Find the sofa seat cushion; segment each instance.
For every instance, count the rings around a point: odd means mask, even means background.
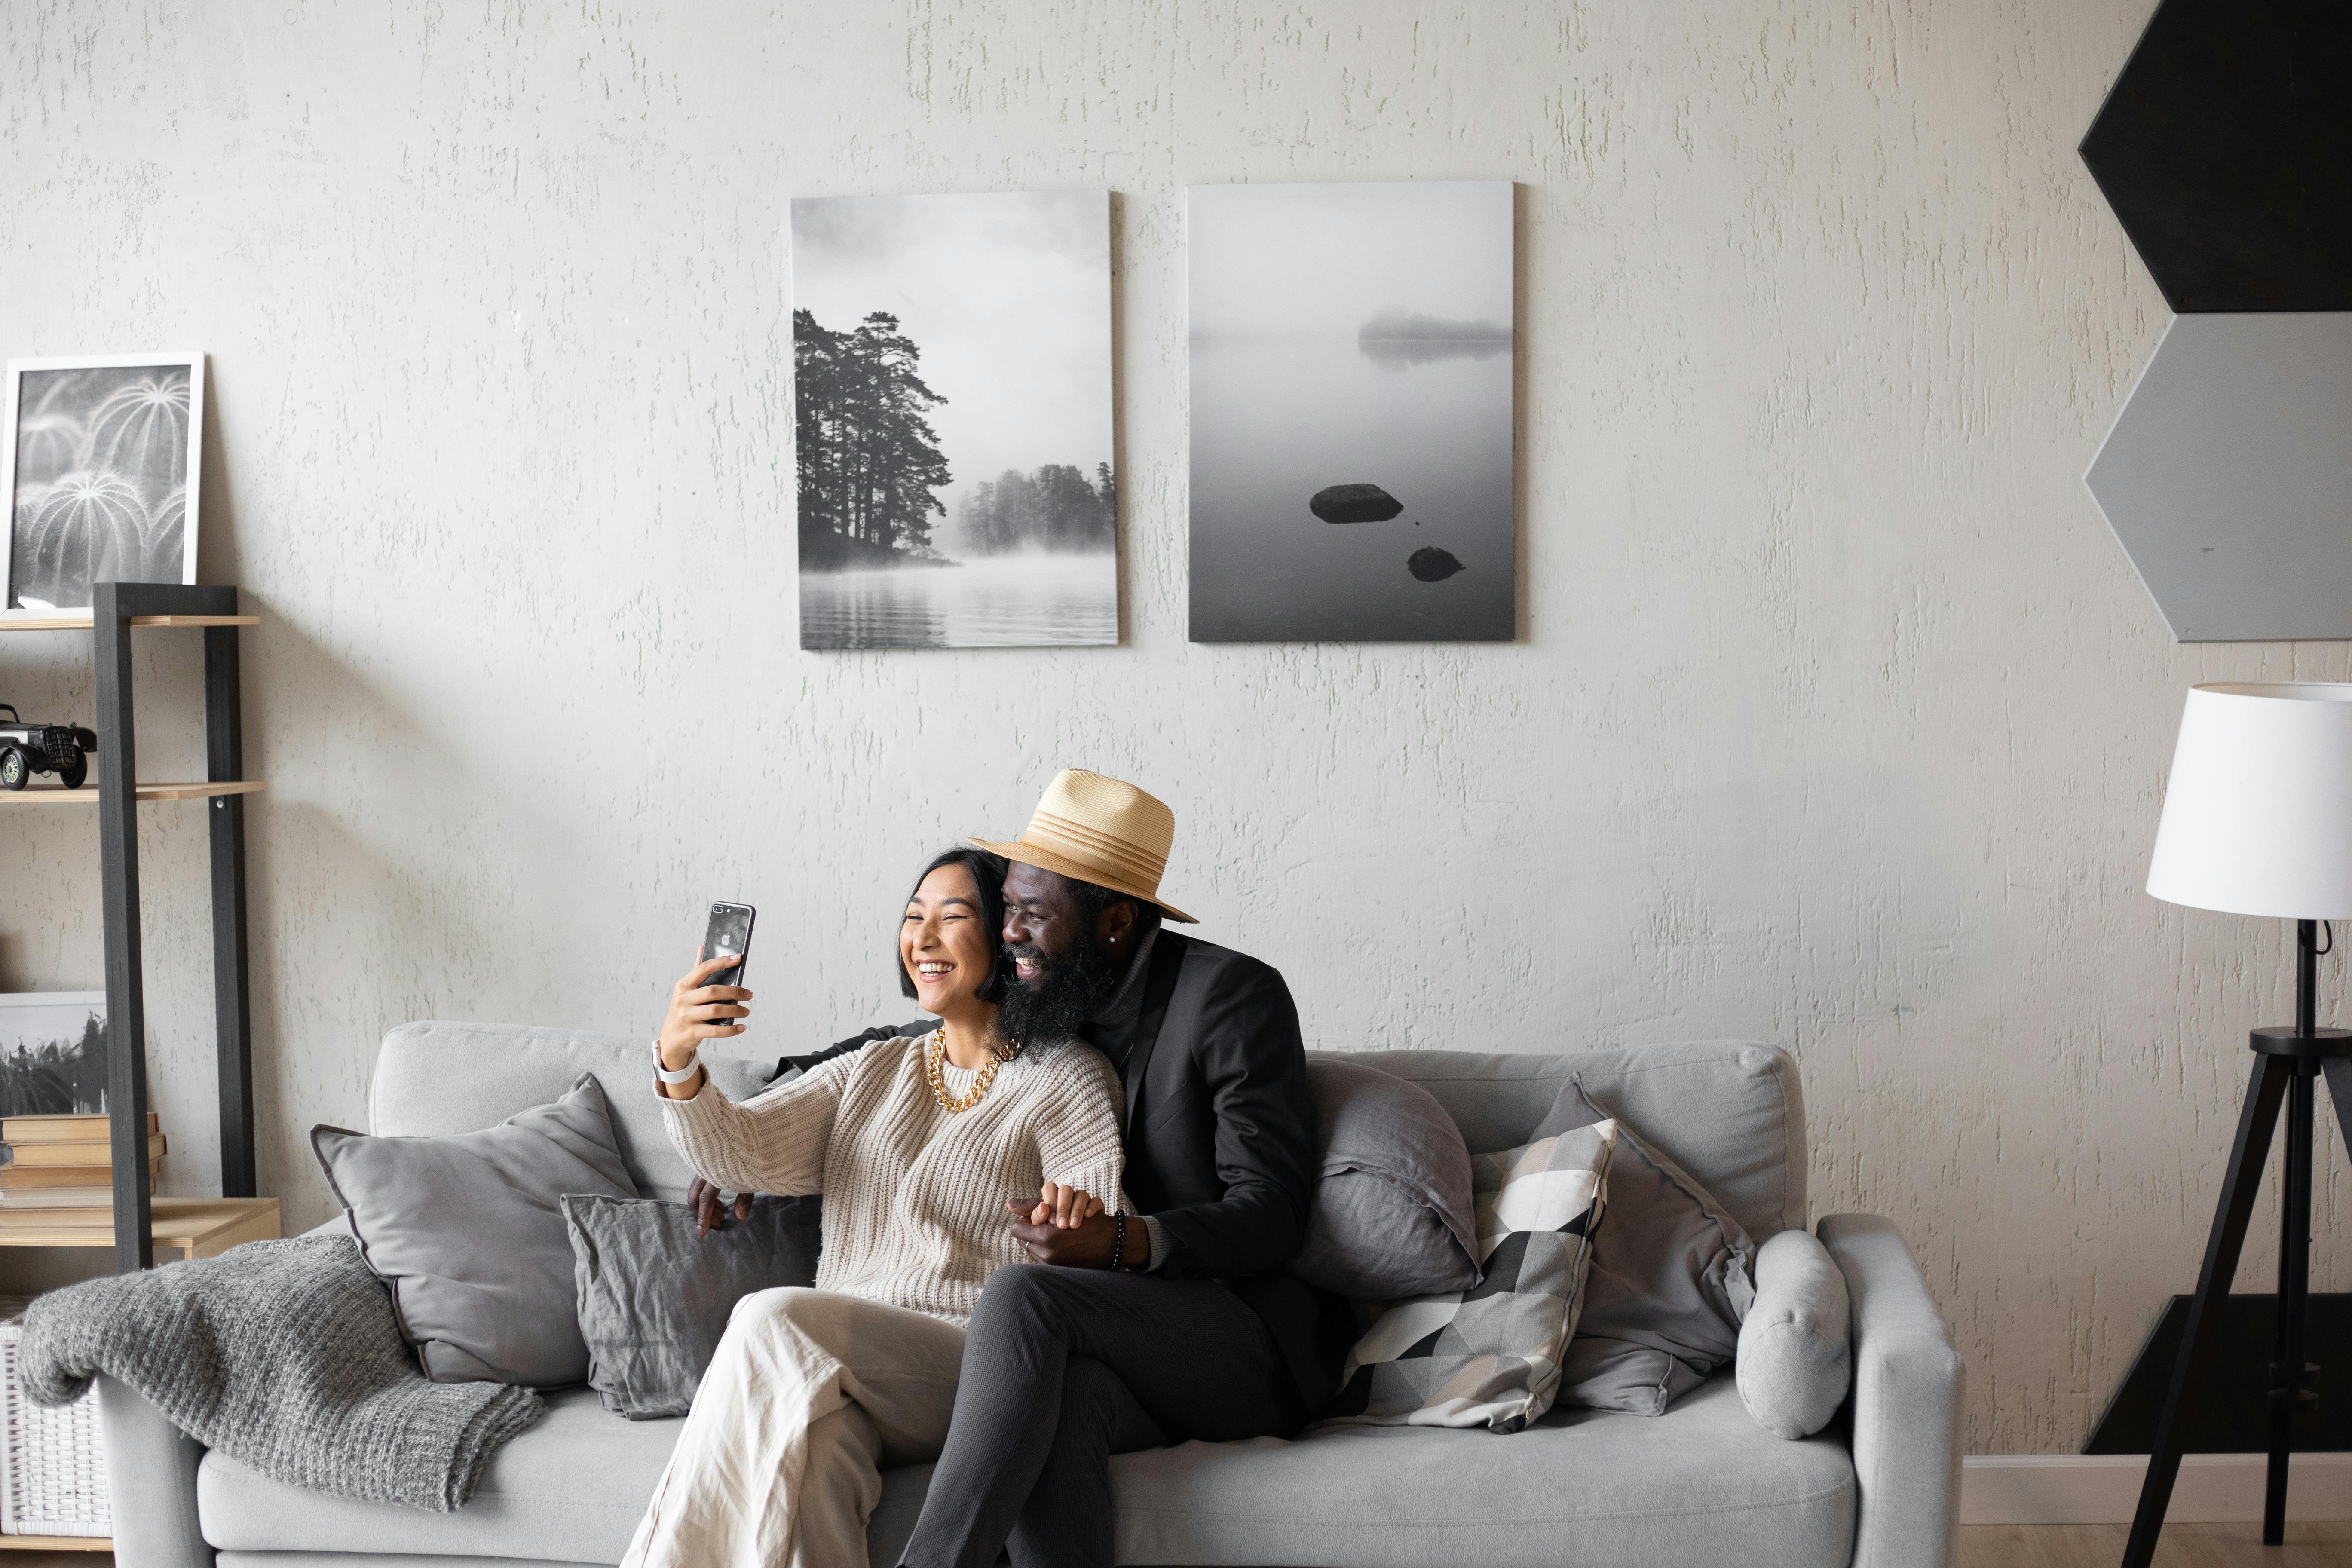
[[[1484,1568],[1556,1568],[1562,1563],[1679,1565],[1733,1562],[1744,1568],[1843,1568],[1852,1555],[1857,1491],[1848,1451],[1830,1437],[1781,1443],[1749,1419],[1727,1374],[1715,1378],[1656,1418],[1582,1409],[1557,1410],[1517,1435],[1423,1427],[1330,1427],[1297,1442],[1193,1443],[1114,1458],[1118,1562],[1129,1564],[1211,1564],[1239,1568],[1412,1568],[1474,1563]],[[868,1534],[871,1563],[896,1563],[919,1514],[929,1466],[889,1471]]]
[[[1727,1375],[1716,1378],[1656,1418],[1585,1410],[1558,1410],[1516,1436],[1433,1428],[1344,1426],[1293,1442],[1194,1443],[1115,1458],[1118,1560],[1126,1563],[1423,1568],[1430,1562],[1552,1568],[1561,1562],[1668,1564],[1732,1560],[1745,1568],[1844,1568],[1851,1555],[1856,1492],[1849,1455],[1833,1438],[1779,1441],[1754,1425]],[[204,1534],[215,1547],[245,1552],[341,1552],[614,1564],[621,1556],[683,1421],[630,1422],[604,1411],[590,1391],[551,1394],[548,1416],[493,1458],[472,1503],[445,1516],[322,1497],[269,1481],[215,1454],[204,1459],[197,1488]],[[919,1513],[929,1466],[889,1470],[868,1537],[874,1563],[895,1563]]]
[[[325,1496],[272,1480],[215,1451],[205,1456],[197,1478],[199,1521],[206,1540],[217,1549],[249,1551],[365,1551],[385,1554],[475,1556],[615,1564],[624,1552],[685,1421],[680,1417],[633,1422],[604,1411],[593,1391],[582,1387],[546,1393],[546,1415],[491,1457],[471,1500],[458,1511],[442,1514]]]

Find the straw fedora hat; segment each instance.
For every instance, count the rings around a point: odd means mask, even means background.
[[[1134,785],[1085,770],[1064,770],[1053,779],[1020,839],[997,843],[974,837],[969,841],[1003,857],[1150,902],[1177,922],[1194,923],[1198,921],[1160,899],[1158,889],[1174,832],[1174,815],[1165,804]]]

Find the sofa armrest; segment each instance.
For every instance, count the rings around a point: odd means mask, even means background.
[[[205,1452],[201,1445],[174,1427],[144,1396],[114,1379],[100,1374],[95,1381],[106,1455],[114,1563],[120,1568],[214,1568],[215,1556],[198,1527],[196,1470]]]
[[[1847,1406],[1858,1492],[1856,1536],[1851,1568],[1946,1568],[1951,1558],[1959,1493],[1963,1364],[1894,1224],[1875,1215],[1839,1215],[1822,1218],[1816,1232],[1846,1279],[1852,1309],[1853,1388]]]

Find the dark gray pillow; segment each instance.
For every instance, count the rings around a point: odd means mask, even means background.
[[[1578,1328],[1564,1360],[1559,1404],[1654,1415],[1735,1357],[1741,1322],[1754,1297],[1752,1272],[1755,1247],[1743,1227],[1676,1163],[1618,1118],[1620,1135]],[[1589,1099],[1572,1077],[1530,1139],[1538,1139],[1612,1118],[1612,1113]]]
[[[1289,1266],[1290,1272],[1312,1284],[1359,1300],[1379,1301],[1470,1289],[1479,1282],[1470,1156],[1459,1131],[1437,1100],[1418,1085],[1361,1064],[1320,1059],[1309,1053],[1307,1071],[1318,1118],[1318,1178],[1303,1247]]]
[[[682,1204],[573,1195],[562,1200],[574,1262],[577,1320],[590,1359],[588,1380],[608,1410],[635,1420],[685,1414],[740,1298],[766,1289],[814,1285],[820,1247],[821,1198],[756,1196],[748,1221],[729,1220],[724,1228],[698,1238],[692,1213]]]
[[[562,1100],[520,1112],[488,1130],[433,1137],[376,1137],[323,1125],[312,1129],[312,1145],[372,1268],[391,1288],[401,1326],[430,1378],[442,1383],[484,1379],[541,1388],[578,1384],[587,1376],[588,1354],[574,1314],[572,1251],[560,1200],[570,1193],[635,1198],[637,1189],[618,1152],[607,1101],[595,1077],[583,1073]]]

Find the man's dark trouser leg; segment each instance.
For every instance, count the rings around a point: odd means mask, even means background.
[[[1305,1416],[1278,1352],[1257,1315],[1222,1285],[1104,1272],[1016,1264],[991,1277],[969,1330],[950,1430],[903,1561],[910,1568],[990,1568],[1010,1539],[1016,1568],[1066,1568],[1108,1562],[1111,1535],[1107,1461],[1091,1456],[1192,1439],[1223,1441],[1292,1431]],[[1073,1392],[1082,1403],[1070,1461],[1088,1460],[1082,1481],[1060,1462],[1061,1426]],[[1099,1363],[1132,1397],[1135,1411],[1119,1406],[1090,1370],[1070,1378],[1073,1357]]]
[[[1066,1365],[1059,1417],[1040,1478],[1019,1513],[1007,1543],[1007,1552],[1017,1568],[1043,1565],[1110,1565],[1114,1560],[1114,1529],[1108,1461],[1110,1455],[1164,1446],[1172,1440],[1143,1409],[1122,1380],[1107,1364],[1089,1356],[1072,1355]]]

